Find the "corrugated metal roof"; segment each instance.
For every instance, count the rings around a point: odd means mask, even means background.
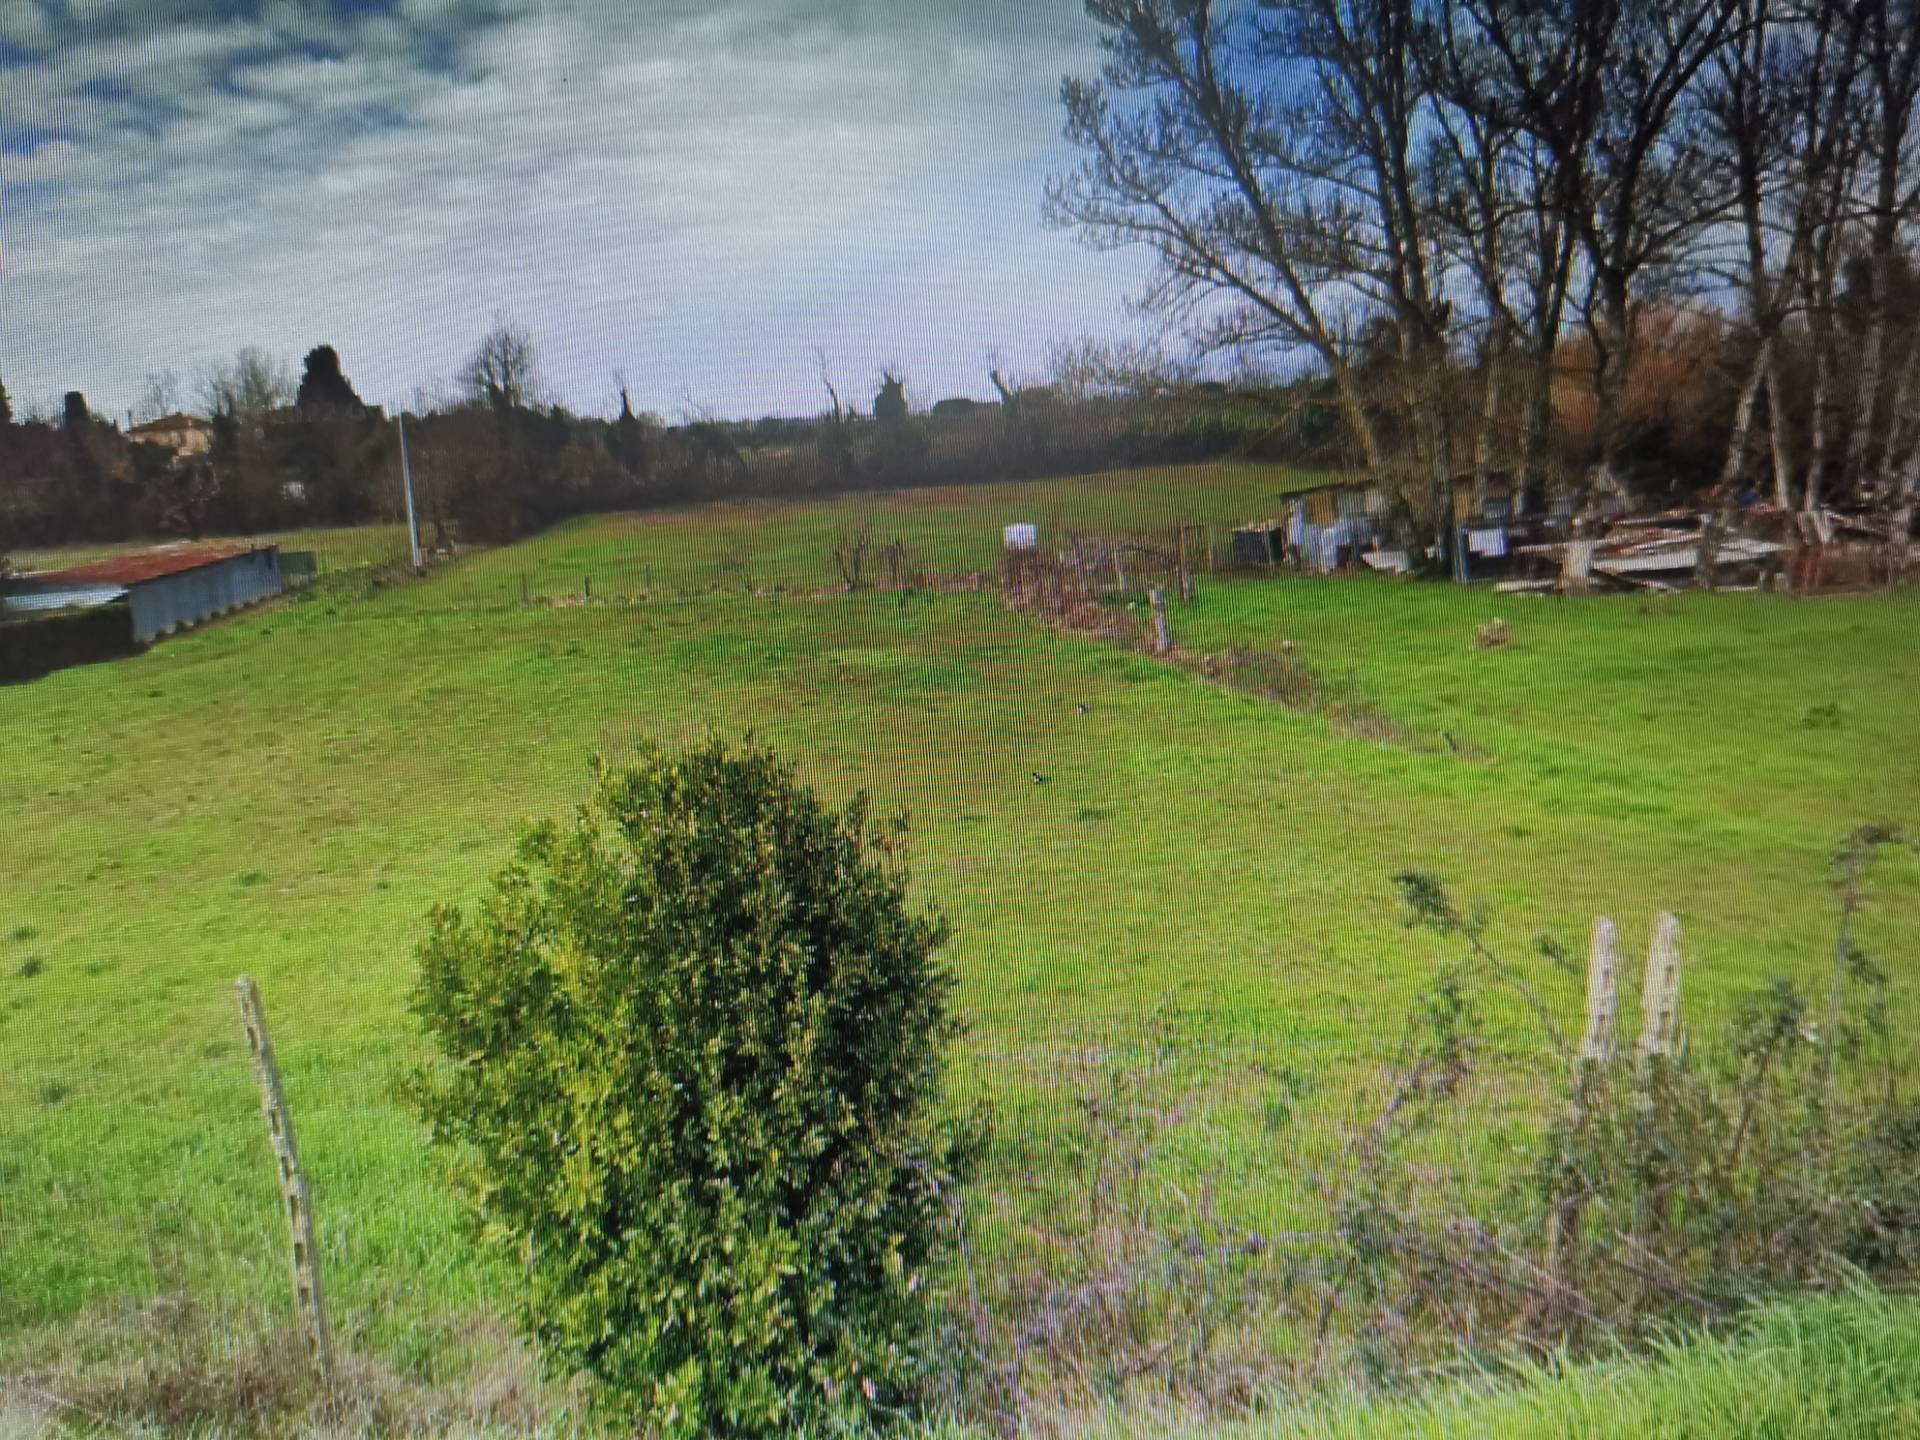
[[[32,573],[19,577],[24,584],[36,588],[71,585],[131,585],[200,568],[251,553],[257,548],[275,548],[243,545],[229,545],[220,547],[153,551],[117,557],[64,570]]]

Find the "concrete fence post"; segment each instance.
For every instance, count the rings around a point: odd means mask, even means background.
[[[1682,969],[1681,926],[1676,916],[1663,912],[1656,921],[1648,958],[1642,997],[1643,1018],[1638,1053],[1643,1063],[1649,1056],[1672,1056],[1677,1046],[1680,1027],[1679,1013]]]
[[[300,1164],[292,1122],[257,986],[251,978],[242,976],[236,982],[236,990],[249,1052],[254,1065],[291,1237],[291,1270],[295,1304],[306,1332],[310,1354],[323,1382],[332,1380],[331,1341],[320,1277],[309,1186]]]
[[[1162,589],[1155,587],[1150,590],[1150,598],[1153,626],[1153,650],[1156,655],[1166,655],[1172,650],[1172,640],[1168,616],[1166,595]]]
[[[1578,1060],[1604,1066],[1610,1064],[1614,1056],[1618,1003],[1618,961],[1617,928],[1610,918],[1601,915],[1595,919],[1591,941],[1586,998],[1586,1026]]]

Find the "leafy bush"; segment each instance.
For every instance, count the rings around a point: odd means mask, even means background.
[[[926,1366],[925,1272],[944,1235],[950,1189],[969,1149],[963,1130],[935,1117],[951,979],[936,957],[947,931],[939,917],[909,913],[899,846],[905,823],[875,827],[864,799],[829,811],[765,750],[709,743],[676,755],[651,747],[626,771],[599,770],[595,795],[570,824],[532,827],[478,914],[436,909],[413,1002],[445,1061],[417,1075],[410,1088],[469,1201],[482,1241],[524,1272],[519,1319],[553,1363],[593,1374],[615,1415],[678,1435],[784,1433],[828,1415],[896,1405]]]

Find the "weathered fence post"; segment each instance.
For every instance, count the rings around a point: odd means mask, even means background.
[[[1568,594],[1584,594],[1592,588],[1592,567],[1596,546],[1594,540],[1581,538],[1569,542],[1562,558],[1561,589]]]
[[[1156,655],[1165,655],[1171,652],[1172,642],[1165,593],[1156,586],[1150,592],[1154,636],[1153,641],[1153,650]]]
[[[1123,594],[1128,591],[1128,583],[1122,560],[1119,546],[1115,545],[1111,552],[1111,562],[1118,590]]]
[[[1587,982],[1585,1031],[1576,1057],[1571,1122],[1575,1134],[1585,1134],[1595,1084],[1611,1065],[1615,1054],[1619,969],[1617,928],[1611,919],[1601,915],[1595,919],[1591,940]],[[1578,1239],[1585,1194],[1581,1176],[1558,1173],[1547,1238],[1547,1271],[1558,1286],[1570,1286],[1579,1265]]]
[[[1638,1048],[1641,1061],[1653,1056],[1670,1056],[1678,1044],[1682,961],[1681,930],[1677,916],[1664,912],[1656,920],[1642,993],[1643,1022]]]
[[[235,985],[248,1047],[255,1067],[279,1183],[291,1233],[291,1270],[296,1307],[306,1328],[310,1352],[323,1381],[332,1379],[331,1345],[314,1236],[311,1200],[307,1180],[300,1166],[294,1132],[258,989],[251,978],[242,976]]]
[[[1595,920],[1591,942],[1587,987],[1586,1027],[1578,1060],[1605,1066],[1613,1060],[1618,1006],[1618,961],[1617,928],[1610,918],[1601,915]]]

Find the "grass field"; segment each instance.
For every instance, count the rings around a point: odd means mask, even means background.
[[[1049,532],[1237,520],[1310,478],[1259,469],[1207,470],[794,504],[755,503],[591,519],[363,597],[324,591],[166,642],[143,656],[0,690],[0,814],[0,1370],[126,1344],[112,1319],[169,1296],[251,1317],[281,1304],[284,1236],[230,986],[244,972],[261,981],[314,1187],[336,1324],[350,1345],[410,1374],[455,1374],[471,1353],[464,1331],[496,1281],[470,1261],[393,1081],[421,1051],[403,1002],[426,907],[474,896],[504,856],[517,818],[563,814],[585,790],[588,753],[751,727],[833,797],[861,788],[914,814],[917,891],[950,913],[966,1037],[954,1088],[996,1104],[999,1141],[979,1193],[997,1243],[1017,1248],[1023,1222],[1055,1199],[1074,1098],[1169,996],[1179,1007],[1193,1108],[1167,1164],[1204,1181],[1237,1224],[1283,1225],[1370,1087],[1439,944],[1397,924],[1391,873],[1417,864],[1494,907],[1493,936],[1520,956],[1542,930],[1578,947],[1595,912],[1612,913],[1636,949],[1661,908],[1687,924],[1691,1023],[1700,1029],[1772,974],[1814,975],[1833,939],[1825,859],[1844,830],[1866,821],[1920,822],[1920,748],[1910,743],[1920,594],[1797,602],[1753,595],[1553,603],[1385,581],[1209,580],[1174,622],[1189,653],[1292,641],[1303,661],[1396,723],[1385,740],[1248,697],[1134,652],[1033,626],[989,593],[833,594],[826,550],[840,529],[869,521],[946,574],[991,567],[1002,523],[1032,519]],[[1911,988],[1920,866],[1889,861],[1860,937]],[[1463,1164],[1496,1159],[1528,1116],[1525,1096],[1455,1136]],[[1308,1079],[1299,1124],[1277,1136],[1266,1122],[1282,1072]],[[1476,650],[1473,627],[1497,613],[1515,629],[1510,648]],[[590,575],[596,604],[520,605],[522,578],[533,597],[569,598]],[[1574,985],[1547,980],[1554,1003],[1576,1012]]]

